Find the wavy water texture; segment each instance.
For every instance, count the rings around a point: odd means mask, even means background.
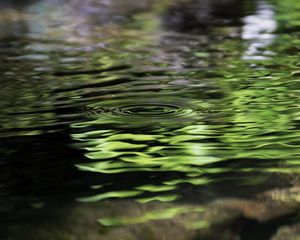
[[[204,1],[200,0],[158,1],[117,1],[69,0],[65,2],[45,0],[14,6],[3,1],[0,17],[0,76],[0,149],[4,156],[0,163],[0,194],[6,204],[20,207],[24,201],[31,208],[43,208],[44,204],[55,199],[74,200],[83,205],[95,204],[118,199],[129,199],[140,204],[171,203],[205,204],[217,199],[228,197],[252,197],[263,191],[298,184],[300,147],[299,46],[299,17],[296,12],[300,5],[293,0],[289,0],[296,6],[293,10],[288,4],[277,1]],[[170,218],[193,210],[175,205],[161,213],[150,211],[139,217],[114,216],[105,218],[94,217],[94,221],[106,226],[136,224]],[[206,221],[199,221],[194,227],[206,227]]]

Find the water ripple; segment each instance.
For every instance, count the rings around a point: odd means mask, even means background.
[[[188,116],[194,113],[193,109],[185,109],[179,106],[175,105],[159,103],[153,103],[149,103],[126,105],[118,107],[101,107],[97,106],[93,107],[89,107],[87,112],[84,114],[88,117],[93,119],[101,117],[103,115],[114,117],[142,118],[150,120],[152,119],[177,118]]]
[[[212,24],[206,29],[199,15],[194,15],[196,24],[189,29],[185,21],[202,9],[197,5],[187,11],[188,15],[184,16],[184,9],[191,2],[177,6],[174,1],[153,1],[147,6],[137,5],[135,1],[97,1],[106,4],[95,9],[92,0],[74,6],[67,0],[59,10],[54,6],[57,1],[43,0],[22,11],[6,14],[5,19],[0,15],[2,29],[0,35],[1,65],[0,100],[0,149],[9,157],[0,164],[18,166],[15,159],[27,165],[32,157],[40,162],[46,157],[56,167],[58,160],[64,159],[68,166],[59,170],[64,173],[70,165],[80,170],[70,177],[75,186],[67,185],[73,191],[83,171],[89,176],[88,183],[82,181],[83,188],[91,185],[92,193],[83,191],[87,196],[84,201],[98,201],[110,198],[137,198],[139,202],[160,201],[177,201],[183,198],[193,201],[202,201],[224,195],[250,195],[252,186],[252,192],[274,185],[274,176],[285,173],[278,181],[286,182],[287,175],[298,173],[300,149],[299,46],[298,34],[281,35],[273,33],[275,22],[272,6],[259,0],[257,10],[237,16],[223,16],[216,19],[212,16],[208,16]],[[28,178],[30,183],[38,183],[40,179],[33,179],[31,171],[24,173],[18,168],[16,178]],[[227,26],[224,21],[235,20],[240,24]],[[46,148],[42,149],[44,137],[50,135]],[[62,145],[53,156],[51,146]],[[71,157],[64,152],[71,147],[74,153]],[[214,8],[215,1],[202,1]],[[264,20],[263,28],[256,26],[259,20]],[[0,176],[14,171],[4,169]],[[26,154],[31,149],[34,153],[29,158]],[[180,23],[186,31],[181,33]],[[57,176],[57,171],[47,179]],[[54,131],[58,137],[51,138]],[[172,21],[171,25],[162,21]],[[298,18],[293,24],[299,24]],[[155,7],[149,7],[154,2]]]

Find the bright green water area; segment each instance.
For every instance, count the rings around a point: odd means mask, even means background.
[[[23,234],[45,225],[51,233],[35,239],[106,239],[93,237],[98,226],[133,224],[170,218],[178,214],[201,211],[200,207],[186,208],[180,204],[206,204],[214,200],[228,197],[250,198],[263,191],[297,184],[300,170],[300,74],[299,55],[300,6],[297,1],[194,1],[190,0],[174,1],[120,1],[57,1],[43,0],[21,4],[15,1],[1,3],[0,24],[0,127],[0,182],[2,235],[7,239],[22,239]],[[135,205],[153,204],[176,204],[176,207],[164,207],[162,211],[150,210],[138,217],[125,218],[121,211],[128,208],[137,211]],[[83,232],[73,233],[78,238],[72,238],[70,233],[57,233],[54,221],[67,228],[85,225],[91,235],[85,236]],[[124,217],[102,218],[102,213],[95,209],[98,203],[101,209],[114,209]],[[205,222],[200,222],[192,228],[205,227]],[[119,203],[123,199],[130,203]]]

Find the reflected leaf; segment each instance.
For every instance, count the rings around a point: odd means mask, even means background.
[[[142,185],[144,186],[140,186],[135,189],[144,191],[153,192],[161,192],[168,191],[176,189],[176,187],[174,186],[169,186],[161,185],[163,186],[153,185]]]
[[[114,226],[125,225],[136,224],[145,223],[149,221],[166,219],[170,219],[178,215],[190,212],[195,212],[193,211],[199,212],[204,211],[204,209],[200,207],[196,208],[190,207],[172,207],[174,208],[169,208],[151,211],[147,212],[143,215],[139,217],[124,217],[106,218],[100,219],[98,220],[101,225],[108,226]]]
[[[160,135],[155,135],[131,134],[116,134],[108,137],[107,140],[112,141],[133,140],[131,141],[150,141],[155,140],[161,137]]]
[[[148,146],[144,144],[134,144],[125,142],[117,141],[112,142],[108,141],[101,144],[97,145],[93,147],[90,147],[86,150],[93,151],[99,151],[97,150],[104,151],[114,151],[132,149],[137,149],[142,148]]]
[[[174,185],[178,185],[184,183],[189,183],[195,185],[205,185],[210,183],[211,181],[210,179],[206,178],[202,177],[204,178],[192,178],[182,179],[178,179],[167,181],[164,182],[164,184],[173,186]]]
[[[157,195],[157,196],[146,198],[140,198],[136,199],[137,202],[142,203],[146,203],[155,201],[164,202],[170,202],[174,201],[178,199],[178,195]]]
[[[77,201],[82,202],[95,202],[107,199],[114,198],[124,198],[133,197],[142,194],[142,191],[117,191],[115,192],[108,192],[101,194],[96,195],[91,197],[78,198]]]

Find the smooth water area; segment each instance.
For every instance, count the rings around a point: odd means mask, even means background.
[[[198,237],[198,232],[211,227],[207,222],[221,219],[219,212],[211,221],[204,216],[189,219],[190,215],[207,210],[213,201],[225,202],[229,199],[248,200],[268,191],[299,186],[300,158],[300,67],[299,63],[300,5],[297,1],[199,0],[156,1],[152,0],[65,0],[21,1],[1,1],[0,20],[0,151],[0,237],[5,240],[30,239],[34,240],[159,239],[282,239],[274,237],[279,227],[299,222],[297,210],[290,211],[289,216],[278,214],[279,221],[271,216],[261,224],[257,207],[251,208],[250,212],[229,227],[224,223],[216,225],[219,233],[206,232],[210,237]],[[281,210],[299,205],[299,192],[294,195],[280,194]],[[169,223],[163,221],[181,216],[176,221]],[[250,208],[246,203],[244,207],[236,204],[237,208]],[[226,219],[233,215],[225,213]]]

